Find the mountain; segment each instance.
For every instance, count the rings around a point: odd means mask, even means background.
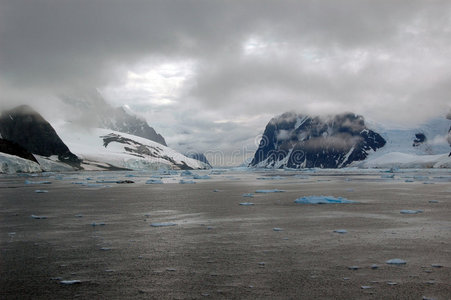
[[[33,156],[33,154],[18,144],[4,139],[0,138],[0,152],[16,156],[25,159],[29,160],[33,162],[38,163],[37,159]]]
[[[79,167],[80,161],[77,156],[73,154],[60,138],[52,126],[37,112],[27,105],[22,105],[7,111],[2,112],[0,116],[0,134],[2,138],[18,145],[28,152],[45,157],[57,156],[60,161],[75,167]],[[15,155],[23,157],[18,151]]]
[[[250,165],[254,167],[281,168],[285,167],[292,168],[338,168],[345,167],[356,161],[363,161],[369,153],[375,151],[384,146],[386,142],[382,136],[366,127],[363,117],[352,113],[347,113],[324,117],[314,117],[288,112],[272,119],[267,125],[258,148]]]
[[[154,128],[150,127],[147,122],[127,110],[123,107],[114,107],[107,103],[100,94],[96,93],[86,98],[81,97],[76,99],[72,98],[62,98],[62,101],[74,108],[82,121],[89,119],[90,127],[103,128],[130,134],[151,140],[161,144],[167,146],[164,137],[156,132]]]
[[[129,134],[102,128],[81,128],[69,123],[58,126],[57,130],[62,139],[74,153],[75,153],[83,160],[81,166],[86,170],[111,170],[117,169],[140,170],[154,170],[162,168],[167,169],[209,169],[208,165],[197,160],[189,158],[170,148],[151,140]]]
[[[210,167],[211,167],[211,165],[206,157],[203,153],[186,153],[185,156],[186,156],[193,159],[197,160],[203,163],[204,163]]]

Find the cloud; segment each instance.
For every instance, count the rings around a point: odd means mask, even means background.
[[[326,1],[262,0],[224,1],[194,0],[190,1],[140,0],[59,0],[16,1],[0,0],[0,109],[21,103],[39,106],[45,116],[63,117],[66,106],[58,101],[61,96],[72,97],[97,89],[111,103],[118,105],[127,104],[134,111],[148,118],[149,123],[162,131],[169,143],[182,150],[197,147],[207,149],[222,147],[238,149],[242,143],[253,144],[253,139],[273,116],[289,111],[319,115],[351,111],[380,122],[398,123],[414,126],[451,109],[449,94],[451,62],[449,56],[451,25],[449,14],[451,2],[444,0],[422,1],[362,0]]]

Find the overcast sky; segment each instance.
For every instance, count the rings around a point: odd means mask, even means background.
[[[430,118],[444,117],[451,107],[451,1],[380,0],[250,1],[196,1],[76,0],[0,0],[0,107],[23,103],[32,104],[49,119],[64,118],[68,113],[59,112],[58,96],[76,97],[88,91],[98,90],[107,101],[117,106],[126,105],[133,111],[145,117],[156,130],[164,135],[169,145],[177,150],[223,150],[229,154],[255,150],[255,141],[271,117],[286,111],[314,114],[326,114],[349,111],[364,115],[366,119],[401,126],[415,126]]]

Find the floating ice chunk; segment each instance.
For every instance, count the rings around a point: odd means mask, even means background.
[[[283,229],[281,228],[276,228],[278,227],[274,228],[273,227],[273,231],[280,232],[278,231],[283,231]]]
[[[194,184],[197,182],[190,180],[181,180],[180,179],[179,184]]]
[[[150,226],[153,227],[165,227],[174,226],[178,225],[176,223],[168,222],[161,222],[159,223],[151,223]]]
[[[436,298],[432,298],[424,296],[423,295],[422,300],[438,300]]]
[[[220,190],[216,189],[214,190],[212,191],[214,192],[220,192]]]
[[[399,284],[396,282],[389,281],[388,283],[387,281],[387,284],[393,286]]]
[[[84,217],[83,216],[82,214],[78,214],[76,215],[75,216],[75,217],[80,218]]]
[[[345,229],[337,229],[339,230],[334,230],[333,232],[341,234],[345,234],[349,232]]]
[[[81,284],[81,281],[79,280],[62,280],[61,279],[60,284],[67,285]]]
[[[48,193],[48,190],[35,190],[35,193]]]
[[[405,182],[407,183],[411,183],[415,181],[412,179],[406,179]]]
[[[49,181],[34,181],[34,182],[29,180],[25,180],[25,184],[49,184],[53,183]]]
[[[403,214],[416,214],[423,213],[423,211],[421,210],[401,210],[400,213]]]
[[[132,174],[129,174],[125,175],[125,177],[138,177],[136,175]]]
[[[112,249],[108,247],[103,247],[99,249],[103,251],[108,251]]]
[[[241,195],[243,196],[241,197],[248,197],[253,198],[253,194],[251,193],[246,193]]]
[[[430,200],[429,203],[439,203],[439,201],[437,200]]]
[[[163,184],[162,180],[158,179],[150,179],[146,181],[146,184]]]
[[[242,206],[251,206],[255,204],[251,202],[250,202],[243,202],[239,204]]]
[[[92,221],[91,226],[95,227],[96,226],[103,226],[106,224],[103,222],[98,222],[100,223],[93,222]]]
[[[336,198],[332,196],[306,196],[308,197],[303,197],[299,198],[294,201],[295,203],[304,204],[325,204],[344,203],[357,203],[354,201],[352,201],[345,198],[341,197]]]
[[[36,219],[47,219],[47,216],[41,216],[35,215],[31,215],[31,218]]]
[[[375,270],[379,268],[380,267],[376,264],[372,264],[371,267],[371,269]]]
[[[444,266],[440,264],[431,264],[431,267],[436,268],[441,268]]]
[[[406,261],[398,258],[394,258],[396,259],[391,259],[386,261],[387,264],[398,265],[403,265],[407,263]]]
[[[202,175],[194,174],[193,179],[211,179],[211,177],[207,175]]]
[[[119,181],[113,180],[97,180],[96,183],[104,183],[102,184],[107,183],[116,183]]]
[[[175,268],[167,268],[166,271],[173,272],[177,271],[176,270]]]
[[[349,266],[348,269],[351,270],[357,270],[361,267],[357,266]]]
[[[181,176],[193,176],[193,173],[192,172],[188,170],[185,170],[181,172],[180,175]]]
[[[255,193],[274,193],[285,192],[284,190],[272,189],[268,190],[256,190]]]
[[[369,286],[361,286],[361,289],[370,289],[373,287]]]
[[[258,180],[280,180],[284,178],[280,176],[271,176],[269,177],[263,177],[255,178]]]
[[[135,183],[134,181],[130,180],[119,180],[115,182],[118,184],[130,184]]]

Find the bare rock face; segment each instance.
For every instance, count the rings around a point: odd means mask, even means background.
[[[53,127],[37,112],[27,105],[22,105],[11,110],[2,112],[0,116],[0,133],[2,138],[18,145],[30,153],[41,155],[47,157],[57,155],[60,161],[76,167],[80,167],[80,161],[77,156],[72,153],[59,137]]]
[[[254,167],[287,168],[338,168],[345,167],[355,161],[360,161],[365,159],[370,151],[375,151],[384,146],[386,142],[382,136],[366,127],[363,117],[350,113],[341,114],[327,117],[314,117],[288,112],[272,119],[266,127],[259,146],[250,165]]]
[[[0,152],[8,154],[13,155],[38,163],[38,162],[32,153],[31,153],[21,146],[16,143],[3,139],[0,138]]]

